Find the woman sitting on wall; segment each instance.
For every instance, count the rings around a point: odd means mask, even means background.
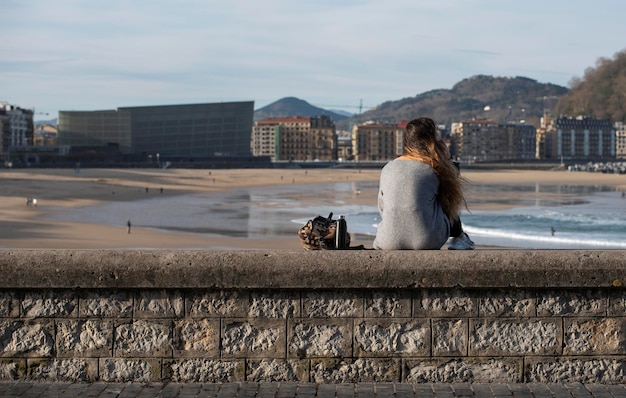
[[[437,126],[431,118],[422,117],[409,122],[404,133],[404,154],[386,164],[381,172],[378,199],[378,205],[381,218],[374,243],[374,248],[388,250],[413,249],[440,249],[451,236],[453,238],[447,248],[455,250],[473,250],[475,245],[463,230],[460,218],[461,207],[465,205],[462,182],[458,168],[451,160],[446,145],[437,139]]]

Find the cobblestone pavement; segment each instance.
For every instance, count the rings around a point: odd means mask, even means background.
[[[198,397],[229,398],[343,398],[404,398],[421,397],[428,398],[481,397],[562,398],[569,397],[626,398],[626,385],[572,384],[419,384],[385,383],[329,384],[301,383],[257,383],[253,382],[237,383],[196,384],[156,383],[149,384],[131,383],[50,383],[22,382],[0,382],[0,397],[22,398],[53,397],[73,398],[78,397],[112,398],[151,397],[185,398]]]

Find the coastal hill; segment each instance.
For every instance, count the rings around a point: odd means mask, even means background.
[[[613,59],[603,58],[598,59],[595,68],[587,68],[583,78],[575,78],[570,83],[571,90],[561,98],[557,104],[555,110],[556,114],[583,115],[589,115],[601,119],[626,122],[626,49],[616,53]]]
[[[418,116],[428,116],[433,118],[439,123],[448,124],[474,118],[489,118],[503,123],[525,121],[529,123],[536,124],[545,111],[549,111],[556,103],[559,97],[567,93],[568,89],[564,87],[547,83],[541,83],[525,77],[497,77],[482,75],[478,75],[463,80],[454,85],[451,89],[436,89],[411,97],[395,101],[387,101],[375,108],[360,115],[360,121],[373,120],[390,122],[404,120],[409,120]]]
[[[536,126],[546,111],[553,116],[566,115],[573,116],[584,115],[602,119],[626,122],[626,53],[626,49],[615,54],[613,58],[598,58],[595,68],[587,68],[583,77],[576,77],[571,80],[568,88],[549,83],[541,83],[527,77],[498,77],[483,75],[478,75],[462,80],[449,89],[437,89],[401,99],[387,101],[370,110],[345,118],[345,113],[336,118],[331,111],[315,107],[298,98],[284,98],[255,112],[255,120],[259,114],[266,118],[266,108],[272,108],[272,116],[311,115],[327,114],[333,118],[338,129],[348,129],[350,125],[371,120],[382,122],[395,122],[425,115],[432,117],[439,123],[448,124],[473,118],[488,118],[503,123],[525,121]],[[307,114],[303,109],[313,112]],[[309,106],[303,108],[303,103]]]
[[[274,117],[297,116],[308,117],[315,116],[326,115],[336,122],[346,119],[348,119],[349,116],[342,112],[340,113],[314,106],[304,100],[293,97],[285,97],[274,102],[264,107],[259,109],[254,112],[254,121],[255,121],[265,118]]]
[[[426,115],[434,118],[437,122],[446,124],[477,117],[485,117],[502,122],[525,120],[530,123],[536,123],[543,114],[544,110],[548,110],[555,105],[559,97],[567,93],[568,89],[557,85],[540,83],[534,80],[522,77],[509,78],[479,75],[461,81],[451,89],[439,89],[394,101],[387,101],[372,109],[351,117],[311,105],[304,100],[292,97],[283,98],[254,112],[254,120],[268,117],[328,115],[332,118],[339,129],[348,129],[351,124],[372,120],[383,122],[394,122],[411,119],[417,116]]]

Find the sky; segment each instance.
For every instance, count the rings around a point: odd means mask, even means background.
[[[119,107],[241,101],[254,101],[256,110],[284,97],[295,96],[319,107],[355,112],[368,110],[386,101],[411,97],[435,89],[450,89],[461,80],[480,74],[504,77],[521,76],[567,87],[572,78],[583,77],[586,69],[595,67],[600,58],[612,59],[626,47],[626,2],[622,0],[275,0],[0,0],[0,101],[35,110],[35,121],[58,117],[58,111],[115,109]]]

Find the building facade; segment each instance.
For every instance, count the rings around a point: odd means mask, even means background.
[[[33,121],[34,112],[30,109],[26,109],[4,102],[0,102],[0,152],[6,160],[10,160],[11,156],[11,149],[33,145],[34,126]]]
[[[620,159],[626,159],[626,125],[622,122],[616,122],[615,125],[616,149],[616,157]]]
[[[389,124],[369,123],[354,126],[352,132],[352,151],[354,160],[359,161],[379,161],[390,160],[402,154],[404,145],[403,136],[406,122]]]
[[[255,122],[252,128],[250,144],[251,152],[253,156],[269,156],[272,161],[276,160],[276,149],[279,145],[276,141],[280,134],[279,135],[280,124],[277,119],[271,118],[267,118]]]
[[[352,135],[350,131],[346,130],[337,131],[337,160],[342,161],[346,161],[353,160]]]
[[[58,141],[62,145],[118,148],[121,153],[138,154],[149,157],[197,159],[226,156],[250,156],[250,133],[252,125],[254,101],[215,103],[130,107],[119,108],[115,110],[91,111],[87,112],[65,111],[59,112]]]
[[[328,116],[308,117],[295,117],[267,118],[257,121],[252,128],[250,143],[250,148],[253,156],[269,156],[272,161],[312,161],[316,160],[327,161],[337,160],[337,139],[335,126],[332,120]]]
[[[57,143],[57,127],[50,124],[40,124],[35,126],[33,141],[33,146],[55,146]]]
[[[123,153],[132,153],[131,115],[130,112],[124,109],[119,109],[115,110],[85,111],[60,111],[58,119],[58,133],[57,140],[58,144],[76,147],[116,147]]]
[[[555,129],[554,124],[554,119],[546,112],[540,120],[540,125],[537,129],[536,144],[536,159],[552,159],[554,155],[552,149],[552,140],[548,138],[551,133]]]
[[[486,161],[519,160],[536,159],[536,130],[534,126],[527,124],[500,124],[495,121],[487,119],[473,119],[451,125],[451,155],[465,162]]]
[[[572,159],[611,159],[615,158],[616,152],[616,136],[614,128],[609,120],[589,118],[580,116],[575,118],[567,117],[559,117],[555,119],[554,125],[554,129],[547,134],[546,140],[550,140],[551,157],[555,158]]]

